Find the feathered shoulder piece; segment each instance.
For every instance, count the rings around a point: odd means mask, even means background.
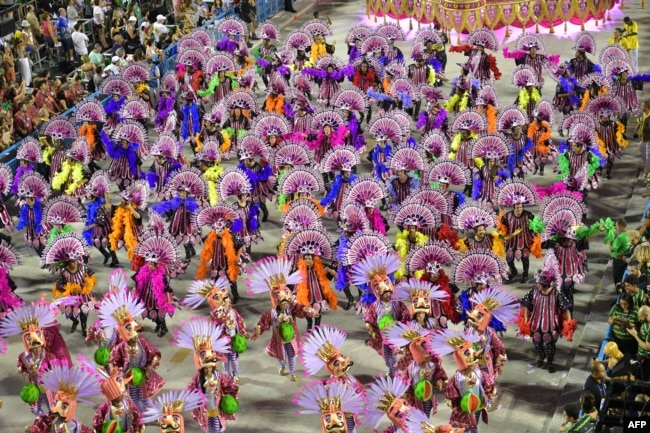
[[[167,391],[157,397],[151,406],[146,409],[142,415],[142,419],[144,423],[159,422],[164,415],[173,415],[182,416],[183,412],[189,413],[193,410],[204,405],[204,397],[200,390],[195,389],[191,390],[186,389],[179,391]]]
[[[315,205],[311,200],[303,199],[300,199],[290,202],[288,211],[281,215],[281,222],[283,226],[283,230],[290,233],[293,233],[312,228],[319,228],[323,225],[320,219],[319,212]]]
[[[542,269],[535,274],[535,281],[539,284],[548,285],[552,285],[556,288],[560,288],[562,285],[562,276],[560,264],[552,249],[546,251],[543,262]]]
[[[46,136],[51,137],[56,140],[71,139],[77,138],[77,132],[75,127],[68,119],[61,117],[57,117],[48,121],[42,125],[40,130],[42,135]]]
[[[85,210],[77,201],[73,201],[64,196],[49,199],[44,205],[43,214],[45,216],[45,220],[50,224],[57,225],[71,224],[73,223],[82,222],[85,214]]]
[[[369,131],[377,141],[390,141],[397,144],[401,143],[404,136],[404,132],[399,124],[395,119],[388,117],[378,117],[371,121],[369,127]]]
[[[346,88],[340,90],[334,97],[333,106],[346,110],[353,111],[357,111],[361,112],[364,111],[369,101],[366,94],[357,88]]]
[[[117,76],[113,76],[107,78],[101,82],[99,89],[100,94],[107,95],[118,95],[127,98],[129,98],[135,94],[135,90],[132,84],[126,80],[121,77]]]
[[[229,15],[219,24],[217,29],[220,33],[228,35],[237,35],[242,36],[248,34],[246,23],[242,20],[235,16]]]
[[[172,172],[167,183],[166,187],[168,191],[176,192],[185,191],[190,196],[197,198],[203,198],[207,193],[207,183],[202,174],[201,171],[193,167],[186,167]]]
[[[574,141],[572,142],[581,143],[586,146],[587,149],[590,149],[595,146],[598,146],[597,141],[595,130],[591,128],[587,125],[582,123],[575,123],[569,130],[568,139]]]
[[[382,275],[389,275],[397,271],[400,267],[400,257],[395,251],[389,251],[384,253],[378,253],[367,256],[359,262],[354,263],[351,272],[350,282],[355,285],[359,286],[370,283],[375,276]]]
[[[320,371],[328,362],[341,356],[341,348],[346,339],[347,335],[342,329],[329,324],[324,325],[316,328],[301,339],[300,352],[300,360],[304,367],[307,375],[314,375]]]
[[[86,122],[106,122],[106,113],[103,104],[94,98],[90,98],[80,103],[76,106],[75,117],[75,121],[79,123]]]
[[[311,46],[312,42],[312,38],[310,34],[300,29],[296,29],[291,31],[287,37],[285,44],[285,48],[288,49],[299,50],[299,49],[304,51]]]
[[[458,258],[458,254],[447,242],[431,241],[421,247],[416,249],[412,249],[406,257],[407,272],[412,275],[418,271],[423,271],[434,275],[438,274],[442,267],[448,265]]]
[[[196,155],[196,159],[200,161],[204,161],[213,163],[221,161],[221,156],[220,145],[218,141],[214,140],[207,140],[203,145],[200,151]]]
[[[25,138],[19,147],[16,154],[16,159],[21,160],[28,161],[32,163],[43,163],[43,158],[42,151],[39,142],[35,138],[30,136]]]
[[[0,194],[5,195],[9,194],[12,184],[14,176],[13,170],[8,164],[4,163],[0,163]]]
[[[623,109],[622,104],[620,99],[610,94],[603,94],[591,99],[587,105],[586,112],[596,117],[601,116],[609,117],[613,115],[619,115]]]
[[[487,130],[487,120],[485,116],[473,109],[469,109],[461,112],[456,115],[452,124],[452,130],[455,134],[461,130],[468,130],[476,132]]]
[[[229,110],[236,108],[240,108],[243,110],[248,110],[255,113],[258,111],[258,106],[256,102],[255,95],[248,91],[240,90],[236,90],[228,95],[225,101],[226,108]]]
[[[529,66],[525,65],[518,65],[514,70],[512,74],[511,80],[511,84],[517,87],[536,86],[538,85],[535,71]]]
[[[176,76],[173,72],[168,72],[162,77],[160,85],[161,92],[164,91],[175,93],[178,89],[179,85],[178,84],[178,80]]]
[[[281,257],[268,257],[255,263],[252,271],[249,271],[249,277],[246,281],[249,295],[268,292],[278,285],[282,284],[287,285],[294,285],[302,282],[302,277],[298,271],[292,273],[293,262]]]
[[[443,43],[439,35],[431,28],[424,27],[417,30],[415,34],[415,40],[425,45],[427,42],[431,42],[435,45]]]
[[[510,152],[505,139],[501,134],[483,134],[474,143],[472,147],[472,158],[495,159],[500,159],[506,157]]]
[[[456,260],[452,266],[452,270],[450,279],[457,282],[462,281],[469,285],[499,283],[501,282],[501,276],[507,272],[507,264],[491,250],[470,250],[463,255],[460,259]]]
[[[525,51],[529,51],[533,48],[535,48],[540,52],[546,50],[542,40],[534,34],[523,32],[516,40],[515,45],[517,50]]]
[[[46,327],[56,321],[56,310],[46,303],[32,303],[17,307],[7,313],[0,321],[0,336],[6,338],[17,335],[29,330],[32,326],[38,328]]]
[[[369,36],[363,41],[361,49],[362,53],[367,55],[375,53],[380,55],[387,52],[389,47],[387,39],[385,37],[375,33],[375,34]]]
[[[0,267],[8,270],[12,270],[14,266],[17,266],[21,264],[20,256],[14,247],[3,240],[0,243]]]
[[[546,98],[541,98],[537,105],[535,109],[534,116],[538,118],[543,121],[548,122],[551,127],[554,125],[554,107],[553,102]]]
[[[612,83],[609,76],[597,72],[593,72],[586,75],[580,82],[580,87],[584,89],[590,88],[595,85],[601,88],[605,88],[609,94],[612,90]]]
[[[333,32],[324,20],[318,19],[312,19],[307,21],[302,25],[301,30],[302,30],[308,33],[313,37],[317,35],[322,36],[332,36]]]
[[[595,130],[596,122],[592,115],[582,112],[574,111],[564,118],[561,124],[561,128],[564,130],[569,130],[576,124],[581,123],[586,125]]]
[[[182,303],[184,306],[188,306],[192,310],[197,308],[216,290],[220,291],[226,296],[228,296],[228,292],[230,288],[230,283],[227,278],[222,276],[217,279],[215,283],[210,280],[196,280],[191,283],[188,288],[188,293]]]
[[[157,140],[153,144],[150,150],[150,155],[155,156],[162,156],[168,159],[175,161],[178,159],[178,142],[177,138],[172,135],[164,134],[159,136]]]
[[[315,63],[315,67],[322,70],[326,70],[330,65],[336,70],[341,70],[344,66],[344,62],[338,57],[334,55],[328,54],[319,57]]]
[[[599,57],[599,63],[605,66],[606,72],[608,63],[614,60],[622,60],[631,65],[631,59],[627,51],[621,46],[617,44],[612,44],[604,47],[601,51]],[[608,76],[612,74],[607,73]]]
[[[596,41],[593,35],[590,32],[584,31],[580,33],[576,38],[574,46],[572,48],[573,50],[577,50],[594,55],[596,54],[597,44],[596,46]]]
[[[134,143],[142,147],[146,145],[148,141],[148,134],[145,128],[141,123],[132,120],[130,121],[122,122],[117,125],[112,135],[115,141],[118,142],[125,140],[130,143]]]
[[[139,302],[136,296],[132,291],[126,290],[118,290],[107,293],[102,300],[99,306],[98,316],[104,328],[114,328],[126,322],[132,321],[136,317],[142,314],[145,308],[143,304]]]
[[[136,255],[144,258],[145,262],[152,262],[167,266],[171,265],[177,262],[181,256],[174,238],[170,235],[166,234],[156,234],[150,233],[139,240],[139,242],[136,248]]]
[[[577,225],[581,220],[580,216],[575,214],[573,210],[567,209],[560,209],[546,219],[544,221],[545,227],[545,231],[542,238],[545,240],[558,237],[568,237],[571,228]]]
[[[119,117],[126,119],[136,119],[140,120],[150,118],[150,113],[148,105],[142,99],[138,98],[134,98],[129,100],[122,105],[119,112]]]
[[[258,117],[252,126],[252,129],[258,137],[266,137],[270,135],[273,135],[282,137],[290,132],[290,126],[289,122],[285,116],[275,113],[265,113]]]
[[[343,231],[351,233],[363,232],[369,230],[370,227],[368,218],[363,209],[353,203],[348,203],[344,205],[340,215],[339,225]]]
[[[630,60],[626,59],[611,59],[605,66],[605,76],[610,77],[617,76],[624,72],[628,72],[631,76],[634,72],[634,69]]]
[[[478,98],[482,99],[485,105],[489,105],[497,109],[499,106],[497,93],[491,85],[484,85],[479,92]]]
[[[104,197],[106,193],[110,191],[111,185],[108,173],[103,170],[98,170],[93,173],[86,187],[88,192],[96,197]]]
[[[128,189],[120,193],[120,196],[128,201],[135,207],[140,210],[146,209],[147,203],[147,198],[149,194],[149,187],[147,182],[143,180],[138,180],[128,187]]]
[[[274,24],[268,21],[263,22],[258,24],[256,30],[256,34],[258,38],[265,39],[271,39],[279,41],[280,39],[280,31],[278,27]]]
[[[310,129],[313,131],[321,131],[324,126],[330,126],[334,130],[338,129],[341,126],[345,125],[346,123],[342,116],[339,112],[332,109],[322,109],[315,113],[310,122]]]
[[[399,227],[408,227],[415,226],[419,228],[428,228],[433,229],[437,227],[439,218],[436,211],[420,203],[410,202],[401,206],[395,214],[394,219],[394,223]]]
[[[325,417],[327,413],[339,412],[349,414],[358,414],[363,412],[365,405],[365,395],[361,394],[352,386],[345,382],[334,380],[324,383],[321,379],[308,384],[301,388],[300,392],[294,397],[293,403],[300,408],[296,412],[299,414],[320,414]],[[311,335],[315,335],[321,332],[322,327],[318,327]],[[309,359],[317,359],[319,355],[315,355]]]
[[[215,205],[217,206],[206,207],[201,209],[195,213],[195,220],[197,228],[207,226],[216,230],[222,230],[229,227],[234,222],[238,219],[238,215],[233,208],[227,205]]]
[[[251,190],[252,190],[250,181],[244,172],[240,169],[236,167],[232,167],[225,170],[222,175],[219,185],[220,200],[224,201],[230,197],[237,196],[244,194],[250,194]]]
[[[407,73],[406,68],[403,64],[396,61],[393,61],[384,67],[383,71],[391,76],[396,79],[405,78],[407,77]]]
[[[443,183],[455,185],[465,185],[470,183],[471,179],[469,171],[463,164],[456,160],[439,159],[431,164],[426,177],[427,181],[431,183]]]
[[[121,70],[121,76],[126,80],[131,83],[146,82],[150,80],[149,68],[141,63],[130,63]]]
[[[446,94],[439,89],[433,86],[426,84],[419,86],[418,93],[430,103],[434,104],[438,102],[445,101],[448,99]]]
[[[450,212],[449,207],[449,202],[440,190],[426,187],[412,193],[408,200],[409,203],[420,203],[428,207],[436,210],[440,214],[447,214]]]
[[[411,171],[419,171],[424,169],[424,161],[422,155],[415,149],[408,147],[401,147],[395,151],[390,160],[390,168],[396,171],[400,170]]]
[[[318,256],[328,260],[332,259],[332,242],[326,232],[321,229],[309,229],[297,232],[292,235],[287,242],[285,249],[286,254],[293,257],[300,256],[308,254]]]
[[[375,254],[384,254],[388,253],[391,247],[388,238],[371,231],[355,233],[351,238],[348,239],[347,246],[343,257],[344,261],[343,266],[351,266],[361,262]]]
[[[587,214],[587,207],[585,203],[572,195],[564,193],[560,193],[549,197],[544,201],[542,203],[540,207],[539,216],[543,221],[547,221],[560,210],[567,210],[572,212],[576,217],[580,221],[583,214]]]
[[[394,109],[389,112],[384,114],[392,118],[397,121],[403,131],[407,131],[411,125],[411,117],[404,110],[400,109]]]
[[[280,181],[279,184],[279,189],[282,194],[288,194],[303,193],[314,194],[315,192],[324,190],[324,186],[322,176],[313,169],[306,167],[294,167],[287,171]]]
[[[34,172],[29,172],[21,177],[18,189],[18,196],[21,198],[29,198],[42,199],[51,195],[51,189],[49,184],[41,174]]]
[[[57,263],[64,263],[70,261],[74,261],[81,262],[84,257],[88,255],[88,246],[83,236],[73,232],[58,235],[44,250],[42,256],[45,264],[50,265]]]
[[[506,131],[511,129],[516,126],[522,126],[528,124],[528,117],[525,111],[516,105],[511,105],[504,108],[500,113],[497,119],[497,130],[502,131]]]
[[[454,224],[457,229],[462,230],[470,230],[482,225],[486,228],[494,227],[496,224],[496,216],[493,210],[476,202],[467,202],[460,206],[456,211],[454,218]]]
[[[230,353],[229,343],[231,338],[224,334],[223,325],[217,325],[207,318],[195,316],[185,320],[176,328],[172,342],[173,346],[193,351],[210,350],[221,353]]]
[[[57,360],[45,372],[41,378],[43,387],[53,395],[64,396],[73,401],[89,405],[93,404],[90,398],[101,394],[101,389],[97,377],[87,370],[79,366],[70,366],[67,361]]]
[[[359,155],[352,147],[344,146],[330,149],[323,158],[321,165],[321,169],[326,172],[345,171],[351,171],[353,167],[360,163]]]
[[[295,167],[296,166],[308,166],[312,164],[312,159],[307,149],[304,145],[291,141],[287,141],[282,144],[282,146],[271,149],[268,161],[270,166],[277,168],[287,166]]]
[[[215,41],[213,39],[212,34],[204,29],[200,28],[196,28],[191,31],[188,36],[199,42],[203,47],[212,47],[212,45]]]
[[[416,278],[410,278],[409,280],[401,283],[395,287],[395,294],[394,299],[409,302],[412,297],[426,297],[432,300],[441,301],[449,297],[449,294],[443,290],[438,290],[438,286],[430,282],[421,280]],[[395,342],[398,343],[405,343],[403,344],[396,344],[396,346],[403,346],[408,344],[412,340],[405,342]],[[405,324],[400,323],[398,324],[404,328]],[[425,336],[428,332],[425,329]]]
[[[380,181],[373,176],[369,175],[358,176],[358,177],[349,187],[345,201],[350,202],[362,207],[374,208],[379,200],[380,200],[386,196],[386,189],[384,183]]]
[[[494,32],[486,28],[482,28],[472,31],[470,34],[466,43],[473,46],[482,46],[489,50],[494,51],[498,50],[498,40]]]
[[[178,54],[177,60],[177,64],[188,66],[192,66],[196,70],[204,70],[207,62],[207,58],[200,50],[196,49],[186,49]]]
[[[391,22],[379,24],[375,29],[375,33],[384,37],[390,40],[397,41],[405,41],[405,34],[403,30],[397,25]]]
[[[346,39],[346,44],[353,45],[355,42],[355,40],[360,40],[362,41],[369,36],[377,30],[368,25],[363,23],[360,23],[353,26],[348,32]]]
[[[538,200],[538,196],[534,187],[526,180],[518,178],[510,178],[498,187],[496,197],[497,202],[500,207],[511,207],[517,204],[528,205],[535,205]]]
[[[424,347],[431,352],[443,356],[451,354],[464,345],[466,341],[473,343],[477,343],[480,341],[480,337],[476,334],[471,332],[454,330],[449,328],[442,328],[430,334]]]
[[[403,398],[410,384],[398,374],[393,377],[382,375],[374,380],[367,388],[366,395],[367,400],[366,411],[360,418],[361,423],[369,429],[377,429],[381,422],[383,416],[389,413],[395,400]]]
[[[229,53],[225,52],[219,52],[210,56],[206,63],[204,72],[209,75],[212,75],[219,72],[235,71],[235,64],[232,57]]]

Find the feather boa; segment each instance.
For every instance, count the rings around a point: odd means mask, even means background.
[[[105,106],[105,111],[107,115],[117,114],[122,107],[126,101],[126,97],[122,96],[116,101],[111,97],[108,102]],[[118,116],[118,121],[122,121],[125,119],[123,119]]]
[[[637,75],[629,76],[628,79],[630,81],[635,81],[650,82],[650,74],[635,74]]]
[[[331,186],[330,190],[326,196],[319,201],[322,206],[326,206],[333,202],[337,197],[341,187],[343,180],[341,174],[337,174],[334,181]],[[357,178],[355,174],[351,173],[349,178],[348,183],[354,182]]]
[[[235,250],[234,244],[230,230],[225,230],[222,234],[221,241],[226,258],[227,266],[227,270],[226,274],[229,281],[232,283],[236,281],[239,274],[239,270],[237,253]],[[216,243],[218,240],[216,232],[213,229],[206,238],[203,249],[201,253],[201,261],[197,271],[196,278],[201,280],[205,279],[211,266]]]
[[[369,220],[371,229],[379,233],[384,236],[386,235],[386,227],[380,211],[374,207],[370,215],[367,215]]]
[[[155,118],[154,123],[156,126],[161,128],[164,126],[169,115],[174,108],[175,103],[175,99],[173,94],[167,97],[161,96],[158,103],[157,110],[157,114]]]
[[[359,122],[355,114],[351,112],[351,116],[347,124],[348,132],[349,130],[349,135],[352,139],[352,143],[356,151],[359,151],[365,144],[365,138],[363,138],[363,133],[360,126]]]
[[[152,210],[160,215],[170,214],[176,211],[180,206],[184,204],[187,211],[191,213],[195,212],[199,207],[196,201],[193,197],[188,197],[183,201],[179,196],[173,197],[173,199],[161,202],[155,205],[151,206]]]
[[[206,170],[204,173],[204,178],[206,179],[208,186],[208,199],[211,206],[213,206],[219,203],[219,200],[216,183],[219,178],[220,178],[223,171],[222,167],[218,165],[214,165]]]
[[[562,76],[558,80],[561,87],[563,93],[572,94],[568,98],[571,105],[577,105],[580,101],[579,97],[576,95],[577,91],[575,90],[580,87],[577,81],[573,76],[568,79]]]
[[[544,221],[538,216],[534,216],[533,218],[529,220],[528,227],[534,234],[538,234],[543,233],[546,229],[546,227]]]
[[[468,290],[463,290],[458,297],[458,299],[460,306],[459,320],[464,323],[466,323],[468,318],[467,313],[472,311],[473,307],[470,301],[469,296]]]
[[[518,334],[521,336],[527,337],[531,335],[531,322],[529,321],[525,321],[524,309],[523,307],[520,311],[517,323],[518,323]]]
[[[490,235],[492,238],[492,250],[498,257],[505,258],[505,244],[504,239],[501,234],[501,233],[497,231],[493,231]]]
[[[473,177],[472,200],[476,201],[480,199],[482,194],[482,189],[484,180],[479,170],[475,170]]]
[[[417,122],[416,123],[416,129],[418,130],[425,126],[427,124],[428,116],[429,114],[426,112],[422,112],[420,113],[419,113]]]
[[[559,194],[567,194],[571,195],[582,202],[583,197],[581,193],[579,192],[568,190],[566,184],[563,182],[557,182],[547,187],[542,187],[535,184],[532,184],[538,196],[539,200],[543,200],[548,197],[552,197]]]
[[[0,267],[0,306],[2,306],[5,311],[9,311],[23,304],[23,300],[19,296],[15,295],[9,284],[9,276],[7,271],[4,267]]]
[[[53,289],[53,299],[57,299],[62,298],[67,296],[84,295],[90,295],[96,283],[96,276],[94,275],[90,276],[86,274],[84,278],[84,283],[83,287],[76,283],[69,282],[64,285],[63,290],[60,289],[55,285]]]
[[[192,103],[191,105],[184,105],[182,109],[183,119],[181,125],[181,135],[183,140],[187,140],[191,135],[194,135],[200,132],[200,118],[198,110],[198,107],[196,103]],[[192,123],[192,131],[188,131],[188,121],[191,116]]]
[[[82,125],[80,128],[79,133],[86,138],[89,150],[92,152],[95,150],[96,139],[97,129],[97,125],[93,123],[89,123],[88,125]]]
[[[395,250],[399,254],[400,258],[401,266],[394,274],[395,278],[398,280],[406,276],[406,256],[408,255],[409,247],[408,249],[409,241],[409,230],[404,230],[396,234]],[[429,241],[429,237],[420,232],[416,232],[416,238],[415,242],[419,247],[423,247],[425,243]]]
[[[54,241],[56,237],[60,235],[69,233],[73,230],[70,224],[65,224],[62,229],[59,230],[58,227],[55,226],[51,228],[48,238],[47,243],[50,244]]]
[[[375,296],[373,291],[366,285],[368,284],[364,284],[359,286],[358,287],[362,294],[360,298],[360,303],[364,306],[368,307],[375,303],[377,300],[376,296]]]
[[[491,105],[487,105],[486,110],[487,126],[488,124],[487,131],[490,133],[495,133],[497,130],[497,111],[495,107]]]
[[[628,141],[625,137],[624,132],[625,134],[625,127],[620,121],[616,121],[616,140],[620,148],[626,148],[628,145]]]
[[[155,189],[158,183],[158,177],[155,171],[152,167],[146,176],[146,179],[151,189]]]
[[[456,196],[458,201],[458,207],[462,206],[466,201],[466,197],[461,192],[457,191],[455,191]]]
[[[314,257],[314,262],[313,267],[317,277],[318,283],[322,292],[323,296],[328,303],[330,308],[335,311],[338,307],[336,294],[330,289],[330,283],[326,275],[325,268],[320,257]],[[303,306],[312,306],[312,301],[310,298],[309,279],[307,273],[307,268],[304,259],[300,259],[297,266],[303,281],[296,286],[296,301]]]
[[[508,47],[504,47],[502,51],[504,58],[518,60],[526,56],[528,53],[527,51],[519,50],[509,51]]]
[[[127,158],[129,167],[129,168],[134,176],[137,172],[137,153],[139,145],[135,143],[130,143],[128,148],[126,149],[110,140],[110,139],[104,131],[101,131],[100,136],[108,154],[114,161],[123,157]]]
[[[451,45],[449,49],[450,54],[452,52],[462,53],[466,55],[470,55],[469,54],[472,50],[471,46],[467,44],[463,44],[459,45]]]
[[[143,266],[135,276],[136,288],[136,293],[139,298],[143,298],[143,293],[146,289],[147,285],[150,285],[150,288],[154,295],[157,308],[164,313],[173,316],[175,309],[174,304],[169,302],[166,290],[165,278],[166,270],[164,265],[157,265],[153,270],[148,266]]]
[[[18,195],[20,181],[23,176],[34,171],[31,164],[25,167],[21,165],[18,166],[12,183],[11,190],[11,194]]]
[[[104,197],[99,197],[94,200],[88,203],[87,202],[86,215],[86,220],[85,225],[90,226],[95,223],[96,218],[99,210],[101,206],[105,203]],[[83,231],[83,235],[88,245],[93,245],[93,235],[94,229],[88,229]]]
[[[68,180],[72,180],[65,190],[65,194],[71,195],[81,186],[84,179],[83,170],[83,165],[79,162],[66,159],[62,162],[60,170],[56,173],[52,179],[52,187],[57,190],[61,189]]]
[[[526,89],[520,89],[518,97],[518,106],[524,110],[527,110],[528,104],[529,106],[531,100],[536,104],[538,103],[541,97],[538,89],[533,88],[532,93],[529,94]]]
[[[260,207],[259,203],[255,203],[253,204],[252,204],[249,210],[248,218],[249,226],[251,232],[257,232],[259,228],[259,215]]]
[[[138,242],[135,232],[135,223],[134,218],[130,210],[121,206],[116,209],[112,219],[112,229],[109,235],[110,246],[112,251],[118,251],[118,241],[123,240],[126,247],[127,253],[129,260],[133,259]]]
[[[454,95],[449,98],[449,100],[445,106],[445,109],[450,112],[461,112],[468,108],[469,101],[469,97],[467,91],[461,97],[458,93],[454,93]]]
[[[541,235],[537,235],[533,237],[533,242],[530,248],[530,253],[536,258],[540,258],[544,255],[543,254],[541,243]]]
[[[276,68],[276,72],[283,76],[284,77],[289,77],[291,73],[291,69],[288,66],[284,65],[280,65]]]
[[[498,68],[496,58],[492,55],[487,53],[487,57],[489,61],[489,67],[493,74],[495,80],[500,80],[502,75],[502,74]]]
[[[378,92],[376,92],[371,86],[366,92],[369,98],[373,99],[379,102],[390,102],[394,101],[394,98],[384,93]]]
[[[443,71],[442,64],[435,56],[431,56],[429,60],[428,64],[433,70],[436,74],[440,74]],[[433,79],[435,83],[435,76],[433,76]],[[402,62],[399,63],[403,63],[403,60]]]
[[[563,336],[565,336],[568,342],[571,342],[574,333],[577,328],[577,320],[575,319],[571,319],[573,320],[563,321],[562,330],[561,332]]]
[[[563,152],[558,158],[558,173],[556,176],[556,180],[563,180],[568,178],[570,171],[570,162],[569,157],[567,152]]]
[[[230,41],[229,37],[224,37],[217,43],[217,47],[219,51],[227,51],[227,52],[232,54],[235,50],[239,48],[239,44],[237,41],[231,40]]]
[[[36,199],[33,208],[34,214],[34,218],[33,225],[35,234],[38,235],[42,232],[42,208],[40,199]],[[25,203],[21,208],[20,212],[19,221],[16,226],[16,230],[22,230],[30,225],[29,216],[28,216],[30,207]]]
[[[242,170],[246,175],[250,181],[253,188],[259,183],[268,181],[269,177],[272,176],[272,169],[267,165],[262,165],[262,172],[255,172],[251,170],[242,162],[237,167]]]
[[[594,176],[597,169],[604,166],[606,162],[606,158],[602,155],[597,147],[593,147],[590,151],[590,155],[588,158],[588,176]]]
[[[503,235],[505,235],[508,233],[508,229],[506,225],[504,224],[503,223],[503,218],[506,214],[506,210],[501,210],[498,215],[496,219],[496,227],[497,231]]]
[[[330,136],[330,143],[332,147],[337,147],[345,145],[345,138],[347,134],[348,130],[346,126],[342,125],[334,131],[333,130]],[[321,145],[324,139],[324,133],[321,128],[315,140],[307,142],[308,148],[313,151],[317,150]]]
[[[343,291],[348,285],[348,276],[347,278],[348,266],[342,266],[341,263],[345,263],[345,255],[347,248],[348,239],[343,233],[339,238],[339,243],[336,254],[336,259],[339,264],[337,268],[337,279],[335,285],[335,289],[339,291]]]
[[[413,101],[411,95],[407,92],[400,92],[397,96],[400,101],[402,102],[402,106],[406,109],[410,108],[413,104]]]
[[[542,155],[546,155],[550,152],[550,148],[547,144],[551,138],[551,128],[547,121],[542,121],[541,128],[544,128],[544,131],[540,133],[536,143],[533,143],[537,152]],[[528,137],[532,141],[537,133],[540,129],[540,127],[537,123],[533,122],[529,125],[527,133]]]
[[[376,145],[371,158],[373,163],[375,175],[379,180],[383,180],[383,174],[391,170],[385,165],[389,161],[392,150],[392,146],[387,143],[383,149],[378,145]],[[378,162],[378,157],[381,152],[384,156],[384,162]]]
[[[267,68],[267,67],[271,66],[271,63],[269,61],[262,57],[258,57],[257,59],[256,57],[256,62],[259,67],[263,69],[262,70]],[[257,56],[259,56],[259,50],[257,50]],[[261,71],[258,67],[258,72],[262,72]],[[255,57],[255,52],[254,55]]]
[[[293,109],[291,102],[287,99],[286,98],[284,104],[283,108],[284,114],[288,119],[293,119],[296,114]]]

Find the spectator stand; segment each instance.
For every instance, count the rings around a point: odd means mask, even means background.
[[[284,0],[258,0],[256,4],[256,12],[257,22],[259,23],[267,20],[279,12],[284,10]]]

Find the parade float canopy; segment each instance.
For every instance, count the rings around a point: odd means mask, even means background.
[[[478,0],[367,0],[367,14],[369,19],[372,14],[377,22],[377,17],[389,17],[397,20],[398,25],[403,25],[408,21],[409,28],[413,28],[415,20],[417,27],[423,24],[439,23],[445,31],[454,30],[459,33],[468,33],[478,28],[484,27],[495,30],[505,27],[507,37],[509,27],[526,28],[535,28],[538,33],[540,27],[548,28],[550,33],[554,33],[554,26],[568,23],[584,25],[588,21],[602,22],[609,19],[609,12],[620,0],[530,0],[526,1]]]

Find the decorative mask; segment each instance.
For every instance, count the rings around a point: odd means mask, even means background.
[[[221,289],[215,285],[209,293],[206,298],[207,302],[211,309],[217,309],[223,306],[225,302],[229,297],[227,291]]]
[[[181,413],[167,411],[160,419],[160,433],[184,433],[184,419]]]
[[[326,363],[326,368],[331,375],[336,377],[340,377],[345,376],[353,365],[354,365],[350,358],[342,355],[338,349],[333,348],[328,360]]]
[[[459,370],[464,370],[478,363],[478,357],[482,351],[477,351],[473,348],[473,344],[469,341],[464,341],[463,345],[457,346],[457,347],[453,354],[453,356]]]
[[[394,292],[394,286],[392,282],[389,277],[385,274],[378,274],[372,277],[370,284],[371,288],[375,294],[377,298],[381,299],[384,294],[388,293],[392,296]]]
[[[218,354],[209,347],[209,344],[205,343],[206,344],[201,344],[194,354],[194,359],[195,367],[197,371],[205,368],[216,368],[218,360]]]
[[[392,403],[387,414],[387,416],[392,423],[400,429],[404,429],[404,423],[409,412],[412,408],[406,400],[400,398],[396,398]]]
[[[321,428],[323,433],[346,433],[348,432],[346,420],[344,412],[336,407],[334,404],[331,409],[325,413],[321,414]]]
[[[136,320],[129,315],[128,319],[131,319],[121,323],[117,328],[121,339],[124,341],[132,341],[138,338],[138,332],[142,327]]]
[[[280,284],[275,286],[271,290],[271,298],[272,306],[275,308],[284,306],[286,304],[291,302],[293,298],[293,294],[286,284]]]
[[[67,393],[63,391],[59,391],[53,396],[53,401],[51,405],[51,412],[57,414],[58,416],[66,421],[70,421],[74,418],[76,411],[77,403],[74,398]]]
[[[429,318],[432,314],[431,304],[431,300],[429,297],[429,293],[425,291],[419,290],[411,292],[411,298],[410,305],[411,315],[415,316],[416,313],[421,312],[425,313]]]
[[[423,338],[418,338],[410,343],[408,347],[413,358],[415,362],[419,363],[423,363],[428,361],[431,357],[430,353],[425,349],[423,345],[426,340]]]
[[[484,332],[487,328],[492,317],[492,313],[486,306],[482,304],[477,304],[472,311],[467,313],[468,319],[469,324],[473,327],[479,331]]]
[[[25,349],[28,351],[35,349],[39,347],[46,348],[46,341],[41,328],[35,325],[29,325],[28,329],[22,333],[22,339]]]

